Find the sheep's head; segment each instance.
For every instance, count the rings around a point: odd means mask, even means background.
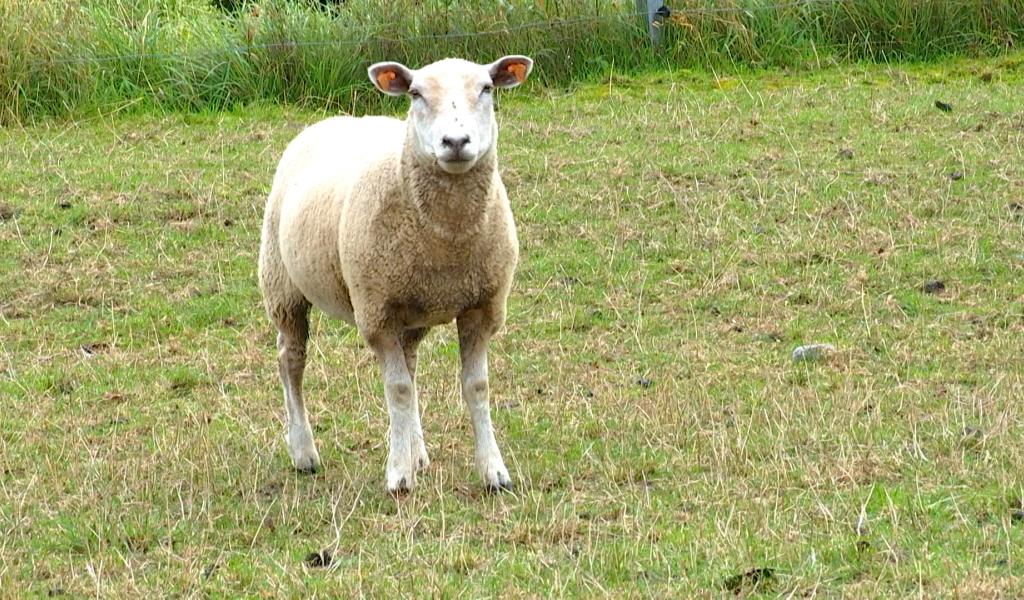
[[[494,119],[493,92],[495,88],[511,88],[523,83],[532,68],[532,60],[524,56],[506,56],[486,66],[459,59],[445,59],[414,71],[396,62],[376,63],[368,69],[370,79],[380,91],[393,96],[409,95],[411,99],[409,118],[414,134],[414,151],[419,158],[432,162],[449,174],[459,174],[469,172],[495,143],[496,127]]]

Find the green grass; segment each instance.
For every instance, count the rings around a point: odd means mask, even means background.
[[[366,66],[381,60],[401,60],[415,67],[451,55],[487,62],[507,53],[529,54],[537,61],[536,80],[559,90],[573,82],[658,68],[709,67],[731,69],[751,67],[795,68],[849,61],[927,60],[948,55],[991,55],[1018,47],[1024,35],[1024,0],[681,0],[667,3],[675,12],[661,27],[663,43],[654,50],[632,0],[596,0],[592,2],[560,2],[552,0],[503,0],[415,1],[347,0],[329,9],[317,9],[315,0],[256,0],[249,2],[197,0],[93,0],[89,2],[12,1],[0,1],[0,125],[32,122],[50,116],[82,116],[134,110],[204,111],[229,109],[264,100],[353,111],[381,108],[382,99],[367,92]],[[218,4],[239,5],[229,12],[214,7]]]
[[[386,421],[377,366],[351,328],[316,316],[305,385],[325,471],[313,477],[294,473],[285,450],[271,327],[262,310],[254,275],[261,214],[275,162],[290,137],[325,114],[294,108],[250,108],[227,113],[118,115],[0,130],[0,492],[0,596],[398,596],[676,596],[745,594],[874,597],[1017,597],[1024,594],[1024,524],[1011,517],[1023,497],[1024,214],[1022,60],[1019,56],[924,66],[848,66],[807,73],[712,76],[683,71],[634,78],[617,76],[567,92],[512,93],[501,98],[502,164],[519,226],[522,254],[505,330],[490,352],[495,421],[517,493],[485,495],[473,470],[470,423],[458,396],[456,338],[450,326],[432,331],[421,356],[420,390],[431,465],[414,493],[397,501],[383,493]],[[832,342],[838,353],[822,364],[792,364],[790,350],[808,342]],[[305,566],[306,554],[326,548],[334,555],[329,569]],[[740,576],[760,567],[774,570],[756,586]],[[920,291],[929,278],[945,282],[942,295]]]

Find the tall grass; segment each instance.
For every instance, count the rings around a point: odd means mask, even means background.
[[[266,99],[362,110],[383,99],[359,92],[366,89],[365,66],[385,58],[419,65],[452,54],[483,61],[508,52],[529,53],[538,61],[538,79],[556,85],[617,70],[712,65],[792,66],[823,59],[927,59],[942,55],[990,53],[1014,47],[1024,34],[1024,0],[679,0],[668,3],[674,13],[662,26],[663,44],[652,48],[632,0],[592,0],[584,3],[549,0],[349,0],[338,4],[293,0],[216,1],[206,0],[96,0],[62,3],[39,0],[0,0],[0,125],[39,117],[139,105],[167,109],[206,110]]]
[[[991,54],[1015,48],[1024,35],[1024,0],[718,0],[691,0],[678,4],[668,29],[671,60],[692,63],[725,61],[760,66],[790,66],[811,60],[819,62],[823,57],[836,60],[926,60],[953,54],[970,55]]]

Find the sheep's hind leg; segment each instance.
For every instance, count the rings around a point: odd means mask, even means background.
[[[406,362],[405,353],[397,335],[389,334],[380,334],[365,337],[381,363],[383,374],[385,393],[390,418],[389,437],[389,452],[386,469],[386,487],[388,492],[395,494],[407,492],[415,486],[414,440],[416,423],[418,419],[416,413],[414,384]]]
[[[462,367],[462,395],[471,417],[475,440],[475,464],[486,487],[494,491],[512,488],[512,482],[496,441],[491,420],[488,396],[488,380],[487,347],[491,334],[495,328],[495,323],[483,311],[477,310],[462,315],[457,319]]]
[[[422,429],[420,408],[418,402],[418,392],[416,386],[417,349],[419,344],[425,336],[428,330],[427,328],[404,330],[400,340],[404,353],[407,369],[412,380],[413,394],[413,413],[414,417],[413,432],[413,462],[417,470],[425,469],[429,464],[429,458]]]
[[[277,341],[279,370],[283,385],[287,420],[287,430],[286,439],[294,467],[301,472],[310,473],[316,472],[320,465],[320,458],[316,449],[311,428],[304,405],[302,390],[302,382],[306,359],[306,352],[308,336],[308,317],[310,306],[307,302],[303,302],[275,321],[279,331]]]

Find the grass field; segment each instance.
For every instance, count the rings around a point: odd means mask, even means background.
[[[285,448],[272,331],[262,311],[254,274],[261,215],[274,164],[290,137],[324,114],[276,107],[180,116],[118,115],[0,131],[0,596],[469,596],[629,596],[756,595],[1021,597],[1024,593],[1024,362],[1024,107],[1024,57],[924,66],[850,66],[816,72],[718,76],[682,72],[606,81],[567,92],[519,91],[501,98],[502,164],[519,226],[522,255],[505,330],[491,349],[494,419],[517,489],[511,494],[485,494],[473,470],[471,432],[457,389],[457,347],[453,328],[435,329],[421,352],[420,397],[432,463],[412,495],[396,500],[383,493],[386,418],[377,366],[352,329],[316,316],[305,386],[325,470],[312,477],[293,472]],[[794,346],[830,342],[838,351],[817,364],[790,361]],[[330,551],[330,566],[313,566],[309,553]]]

